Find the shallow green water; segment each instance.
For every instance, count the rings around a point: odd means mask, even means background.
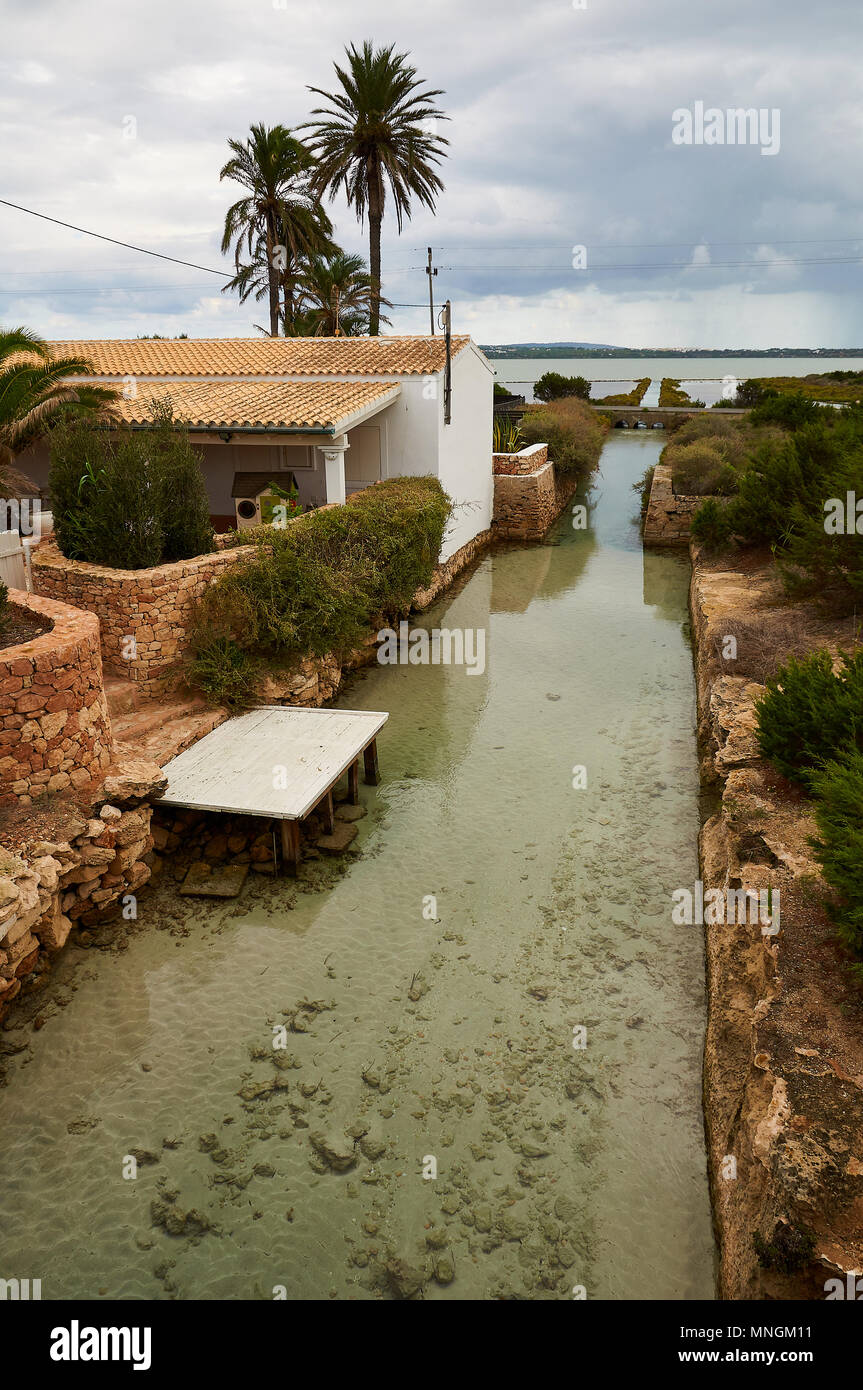
[[[423,625],[487,629],[485,674],[444,666],[376,668],[353,682],[342,705],[391,711],[380,744],[382,786],[360,792],[368,813],[344,873],[323,886],[318,866],[305,866],[301,888],[256,879],[238,904],[186,913],[167,884],[141,902],[140,920],[120,953],[68,950],[55,969],[45,1028],[0,1035],[27,1042],[0,1094],[0,1276],[42,1278],[43,1297],[268,1298],[282,1285],[291,1299],[388,1297],[384,1261],[395,1256],[428,1273],[425,1298],[569,1298],[580,1284],[591,1298],[712,1298],[713,1251],[701,1115],[700,1076],[704,1010],[703,957],[699,931],[671,924],[671,890],[695,881],[698,798],[693,677],[685,627],[688,565],[682,557],[641,553],[631,485],[662,447],[652,435],[615,436],[605,446],[588,533],[573,530],[568,512],[546,544],[498,551],[422,619]],[[217,1228],[199,1236],[172,1236],[151,1224],[151,1204],[165,1188]],[[320,1171],[311,1137],[321,1131],[347,1148],[365,1130],[349,1172]],[[305,1032],[287,1034],[291,1069],[274,1067],[273,1032],[305,998],[328,1007],[297,1015]],[[237,1090],[276,1077],[289,1088],[245,1103]],[[159,1157],[124,1180],[123,1159],[135,1148]],[[572,787],[574,766],[586,768],[587,788]],[[586,1027],[586,1048],[573,1048],[573,1028]]]

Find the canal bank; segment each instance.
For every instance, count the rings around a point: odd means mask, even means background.
[[[660,452],[651,436],[609,439],[593,489],[589,530],[574,529],[567,512],[541,545],[497,550],[420,619],[423,626],[486,630],[487,661],[482,673],[438,665],[376,667],[358,675],[338,701],[348,708],[390,710],[378,789],[365,791],[358,838],[342,864],[310,860],[298,885],[257,881],[237,905],[187,908],[168,879],[140,905],[139,920],[58,960],[39,1031],[7,1030],[10,1084],[2,1093],[3,1266],[43,1280],[43,1297],[235,1298],[372,1298],[415,1294],[443,1298],[636,1298],[711,1298],[713,1251],[702,1126],[703,952],[700,930],[671,923],[672,892],[697,878],[698,773],[694,752],[695,700],[686,624],[688,565],[684,557],[641,553],[632,483]]]

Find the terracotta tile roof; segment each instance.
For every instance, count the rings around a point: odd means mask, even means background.
[[[50,346],[55,356],[86,356],[92,363],[96,375],[118,377],[129,375],[143,376],[206,375],[230,377],[265,375],[421,375],[441,371],[445,364],[445,344],[441,336],[383,336],[379,337],[218,339],[92,340],[53,341]],[[453,355],[459,352],[471,341],[467,335],[452,338]]]
[[[398,396],[398,383],[374,382],[305,382],[293,383],[246,381],[141,383],[134,399],[117,398],[115,409],[120,418],[130,424],[149,424],[152,418],[152,407],[155,401],[170,397],[175,417],[196,428],[225,429],[259,428],[336,429],[357,412],[378,401],[381,408]]]

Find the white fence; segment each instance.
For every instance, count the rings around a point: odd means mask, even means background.
[[[29,549],[17,531],[0,532],[0,579],[10,588],[32,591],[32,584]]]

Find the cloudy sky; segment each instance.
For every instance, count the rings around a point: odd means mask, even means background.
[[[450,148],[435,216],[419,208],[399,238],[393,220],[384,230],[384,293],[400,304],[426,303],[425,247],[435,247],[437,297],[452,299],[454,328],[485,342],[582,340],[639,346],[863,346],[863,115],[859,76],[863,14],[860,0],[701,0],[376,0],[79,0],[0,0],[0,197],[58,219],[216,270],[231,268],[219,250],[224,211],[238,190],[218,178],[229,136],[244,137],[251,122],[298,124],[315,104],[305,85],[333,86],[332,65],[348,42],[396,43],[431,86],[443,88]],[[252,336],[266,308],[219,293],[225,277],[137,254],[0,205],[0,320],[61,338],[187,333],[194,336]],[[675,143],[674,112],[703,107],[763,109],[777,153],[764,155],[760,144]],[[366,250],[364,231],[340,199],[332,207],[337,237],[347,249]],[[428,309],[401,307],[392,312],[393,332],[427,331]],[[587,269],[573,269],[573,247],[586,246]]]

